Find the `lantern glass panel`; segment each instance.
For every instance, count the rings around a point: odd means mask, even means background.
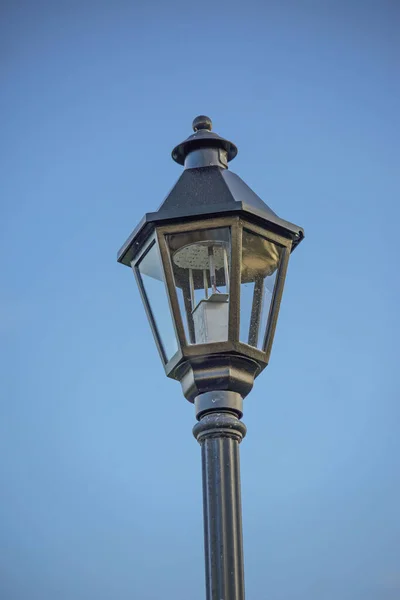
[[[165,284],[162,266],[157,244],[154,242],[137,263],[136,268],[140,278],[150,314],[154,331],[164,354],[164,361],[166,362],[171,359],[178,349],[178,345],[172,318]]]
[[[228,341],[229,303],[229,279],[231,256],[230,227],[206,229],[166,235],[178,299],[187,342],[191,344],[199,344]]]
[[[275,287],[276,279],[283,253],[282,247],[251,231],[244,229],[242,241],[241,282],[240,321],[240,340],[249,345],[263,350]]]

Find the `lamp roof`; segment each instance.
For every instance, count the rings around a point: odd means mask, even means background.
[[[157,211],[146,214],[118,253],[118,261],[130,266],[130,262],[144,238],[146,238],[152,226],[196,218],[204,218],[235,214],[254,220],[264,226],[292,239],[294,248],[305,235],[302,228],[280,218],[239,176],[219,165],[186,168]],[[186,156],[191,152],[200,148],[216,149],[221,148],[227,152],[228,160],[236,156],[237,150],[236,146],[230,142],[211,132],[211,119],[202,115],[193,121],[194,134],[173,150],[172,157],[180,164],[184,164]]]

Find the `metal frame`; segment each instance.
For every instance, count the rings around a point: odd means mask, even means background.
[[[271,352],[274,337],[278,318],[280,310],[281,301],[285,282],[290,254],[290,248],[285,247],[276,279],[267,322],[267,328],[264,337],[263,348],[268,360]]]
[[[287,266],[292,244],[291,240],[270,231],[246,219],[234,215],[170,224],[155,228],[155,232],[151,239],[156,239],[164,272],[164,280],[179,347],[178,352],[168,361],[164,363],[166,374],[175,379],[176,370],[180,363],[201,357],[222,354],[236,354],[243,355],[258,362],[261,370],[267,366],[276,326]],[[176,288],[175,281],[167,239],[168,235],[215,228],[230,228],[231,238],[230,299],[229,312],[228,340],[224,342],[216,342],[205,344],[192,344],[187,339]],[[240,310],[242,242],[243,228],[278,245],[284,249],[272,297],[266,332],[260,332],[264,337],[263,349],[256,348],[240,340]]]
[[[240,225],[240,219],[234,216],[231,231],[231,244],[232,248],[231,252],[230,295],[229,317],[228,334],[228,339],[234,344],[239,343],[240,319],[240,293],[241,271],[242,245],[242,229]]]
[[[260,236],[269,241],[270,241],[283,248],[283,253],[278,270],[271,301],[267,322],[267,327],[264,333],[263,348],[262,352],[265,357],[266,365],[268,364],[274,338],[286,276],[288,264],[292,248],[292,241],[282,236],[272,232],[249,221],[242,219],[240,220],[241,232],[245,229]]]
[[[228,355],[232,354],[243,355],[265,365],[263,352],[239,342],[240,300],[241,242],[242,238],[238,216],[223,216],[215,218],[198,220],[182,223],[168,225],[155,228],[164,268],[165,281],[168,290],[173,318],[177,326],[178,338],[182,358],[175,356],[165,365],[166,374],[170,377],[180,379],[178,368],[182,363],[189,362],[205,356]],[[229,228],[231,233],[231,260],[229,309],[228,340],[224,342],[214,342],[206,344],[189,344],[186,338],[179,301],[177,295],[175,281],[170,254],[166,238],[170,234],[184,233],[208,229],[218,229],[220,228]]]
[[[131,264],[132,270],[136,280],[140,294],[151,329],[159,353],[164,366],[168,361],[168,359],[162,342],[160,333],[150,305],[139,269],[139,264],[156,244],[156,241],[153,235],[141,253],[139,258],[136,260],[132,260]]]
[[[157,241],[156,231],[154,232],[146,241],[143,247],[139,249],[131,264],[132,268],[139,290],[141,297],[157,348],[164,366],[173,360],[181,356],[181,351],[179,341],[172,310],[169,299],[168,291],[166,286],[165,277],[163,277],[166,294],[170,309],[170,314],[173,324],[178,346],[178,351],[169,359],[168,359],[160,331],[150,303],[148,297],[139,267],[140,263],[155,246],[159,258],[161,270],[164,276],[163,265]]]
[[[154,228],[141,247],[137,249],[131,264],[150,325],[167,376],[180,379],[180,365],[207,356],[226,355],[240,355],[257,362],[260,372],[267,366],[274,337],[292,243],[290,239],[281,236],[243,217],[232,215],[169,224]],[[187,339],[176,288],[174,275],[166,235],[216,228],[229,228],[231,238],[229,320],[227,341],[202,344],[193,344]],[[284,249],[275,284],[269,312],[266,331],[259,333],[265,337],[262,350],[240,340],[241,265],[242,257],[242,238],[244,229],[278,245]],[[156,244],[165,286],[172,321],[178,345],[178,351],[168,359],[156,319],[149,301],[139,269],[139,264]]]
[[[238,219],[234,217],[221,217],[223,218],[197,220],[185,223],[173,224],[156,228],[156,233],[164,268],[165,279],[171,300],[171,305],[174,312],[173,317],[177,324],[177,329],[180,336],[178,339],[184,354],[186,349],[189,345],[187,341],[180,308],[176,290],[175,279],[171,262],[170,253],[167,242],[167,236],[171,234],[187,233],[193,231],[212,229],[229,228],[231,232],[231,274],[233,270],[233,261],[234,249],[232,237],[232,228],[234,224]],[[231,304],[232,300],[230,296],[229,309],[229,323],[228,340],[231,326]],[[202,344],[201,346],[207,346],[216,345],[215,344]],[[225,344],[228,342],[219,342]]]

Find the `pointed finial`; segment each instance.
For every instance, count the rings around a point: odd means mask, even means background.
[[[211,131],[212,129],[212,121],[209,117],[202,115],[196,117],[193,121],[192,125],[194,132],[201,130]]]

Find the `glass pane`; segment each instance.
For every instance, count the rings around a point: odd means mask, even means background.
[[[157,245],[154,243],[150,250],[146,253],[137,266],[143,285],[157,331],[156,332],[158,339],[162,346],[167,362],[177,352],[178,346],[164,281],[163,271]]]
[[[188,343],[195,344],[224,341],[228,341],[229,297],[229,278],[231,254],[230,247],[230,228],[216,228],[168,235],[167,239],[182,318]]]
[[[256,234],[244,229],[243,232],[241,278],[240,327],[240,340],[259,349],[263,349],[264,338],[267,328],[268,319],[275,286],[275,282],[282,255],[282,248],[276,244]]]

